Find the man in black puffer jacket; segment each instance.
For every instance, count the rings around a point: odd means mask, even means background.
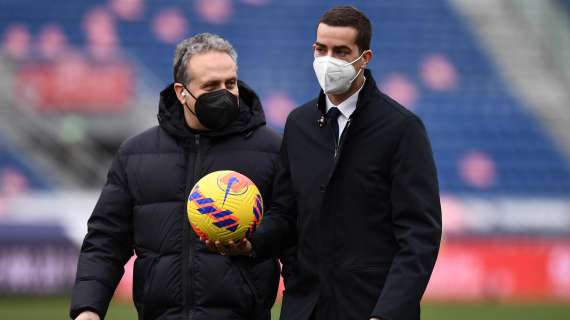
[[[245,319],[270,319],[270,311],[276,295],[279,275],[277,260],[259,260],[248,257],[228,257],[208,251],[194,233],[187,220],[186,203],[189,193],[195,182],[208,173],[219,170],[234,170],[247,176],[257,185],[265,202],[265,208],[269,206],[275,167],[281,140],[280,136],[265,126],[265,118],[260,101],[252,89],[237,80],[236,52],[227,41],[216,35],[201,34],[183,41],[177,46],[173,69],[175,82],[161,92],[158,119],[160,124],[124,142],[115,158],[98,202],[88,222],[88,231],[81,249],[71,305],[70,316],[74,319],[101,319],[105,317],[109,302],[123,273],[123,266],[135,252],[133,299],[140,319]]]

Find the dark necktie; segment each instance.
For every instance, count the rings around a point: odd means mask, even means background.
[[[334,131],[335,135],[335,141],[337,141],[338,143],[339,135],[339,128],[337,119],[341,114],[340,110],[336,107],[331,107],[327,113],[327,117],[330,124]]]

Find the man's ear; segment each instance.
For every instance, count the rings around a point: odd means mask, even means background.
[[[174,86],[174,90],[177,97],[181,104],[184,104],[185,102],[186,97],[188,94],[186,90],[183,85],[179,83],[175,83]]]
[[[369,49],[363,53],[363,64],[362,68],[367,68],[368,64],[369,64],[373,57],[373,53],[372,50]]]

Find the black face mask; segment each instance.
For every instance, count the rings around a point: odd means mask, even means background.
[[[237,118],[239,111],[239,98],[226,89],[222,89],[202,94],[197,98],[184,86],[187,92],[196,100],[194,113],[184,102],[185,107],[193,114],[194,114],[202,125],[211,130],[218,130],[227,126]]]

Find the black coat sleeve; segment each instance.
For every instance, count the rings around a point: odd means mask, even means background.
[[[275,257],[286,254],[289,248],[295,243],[296,235],[296,222],[297,218],[296,201],[293,188],[288,158],[287,145],[287,126],[286,126],[282,143],[278,162],[276,168],[271,204],[267,214],[262,220],[258,229],[253,235],[251,239],[255,255],[260,258]]]
[[[126,177],[121,161],[121,156],[117,155],[113,162],[104,187],[88,223],[88,231],[81,248],[78,264],[75,284],[73,288],[70,312],[71,318],[75,318],[81,311],[90,310],[96,312],[101,318],[105,316],[108,306],[116,287],[124,272],[124,265],[133,254],[132,199],[128,191]]]
[[[403,131],[393,159],[391,171],[392,184],[391,186],[392,222],[394,233],[399,249],[394,259],[386,279],[385,285],[374,309],[371,316],[389,320],[404,319],[418,319],[420,302],[432,272],[438,254],[441,235],[441,213],[436,168],[434,162],[431,147],[424,126],[417,117],[409,117],[403,125]]]

